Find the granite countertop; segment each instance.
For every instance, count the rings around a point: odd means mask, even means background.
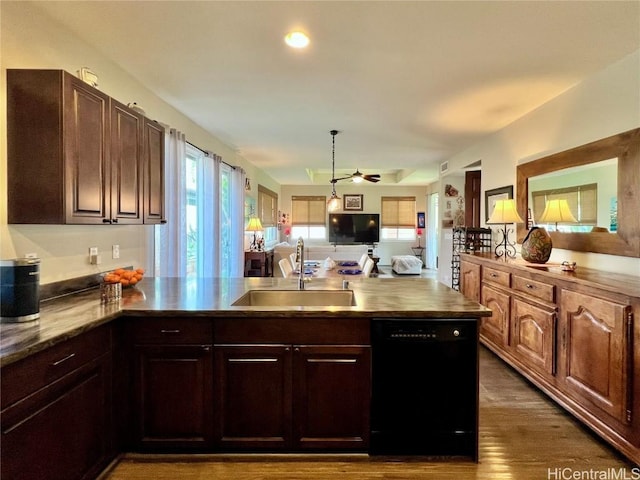
[[[97,288],[42,302],[40,308],[40,319],[33,322],[0,325],[0,366],[8,364],[69,338],[108,322],[123,315],[136,316],[167,316],[246,317],[251,312],[264,317],[337,317],[346,319],[359,317],[418,318],[454,318],[491,316],[490,310],[435,280],[419,278],[371,278],[349,279],[349,289],[354,291],[357,306],[305,307],[238,307],[230,305],[250,289],[296,289],[297,279],[272,278],[192,279],[164,278],[146,278],[134,288],[124,289],[122,300],[103,305]],[[314,279],[306,286],[307,290],[342,289],[342,279]]]

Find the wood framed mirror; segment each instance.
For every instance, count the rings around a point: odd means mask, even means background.
[[[631,130],[517,166],[517,208],[522,217],[526,219],[529,208],[529,179],[545,174],[612,159],[617,159],[617,232],[570,232],[550,231],[554,248],[633,257],[640,257],[640,128]],[[522,243],[527,232],[527,226],[520,223],[517,227],[518,242]]]

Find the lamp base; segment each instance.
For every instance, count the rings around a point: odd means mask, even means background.
[[[505,259],[510,258],[515,258],[516,254],[515,243],[510,242],[508,239],[508,235],[511,229],[507,229],[506,224],[505,224],[503,229],[501,230],[502,238],[495,247],[494,251],[496,258],[504,257]]]

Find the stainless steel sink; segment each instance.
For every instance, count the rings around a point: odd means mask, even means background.
[[[250,290],[231,304],[234,306],[356,306],[354,293],[352,290]]]

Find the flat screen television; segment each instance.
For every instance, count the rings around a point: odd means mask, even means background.
[[[379,214],[342,214],[329,214],[329,223],[328,227],[329,235],[329,242],[336,244],[371,244],[379,242]]]

